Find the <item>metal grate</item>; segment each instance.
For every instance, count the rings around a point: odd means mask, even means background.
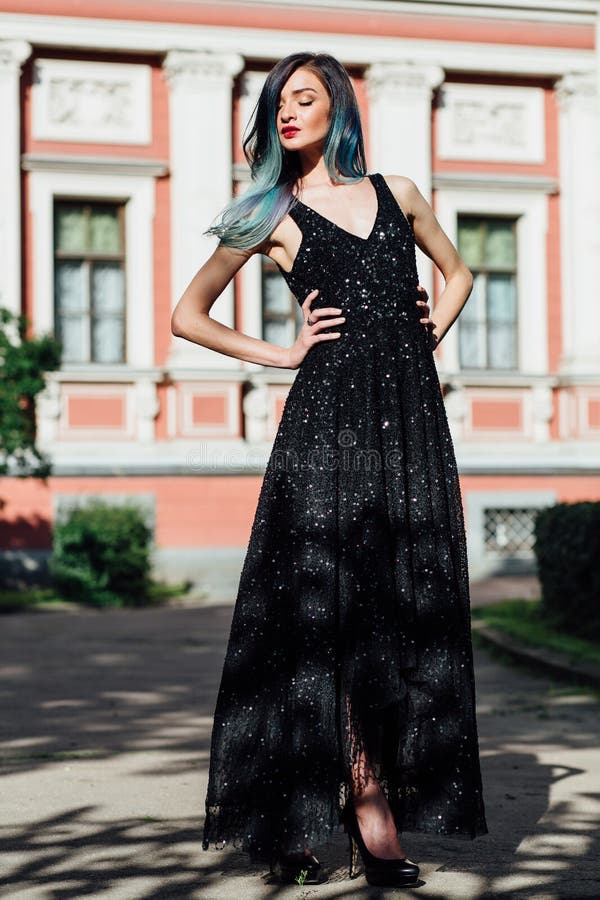
[[[504,557],[531,557],[533,553],[535,516],[539,510],[535,508],[485,508],[484,513],[484,543],[486,553]]]

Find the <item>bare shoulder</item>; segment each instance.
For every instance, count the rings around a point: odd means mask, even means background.
[[[409,177],[392,174],[383,176],[392,193],[407,216],[415,216],[419,207],[419,203],[423,198],[416,184]]]

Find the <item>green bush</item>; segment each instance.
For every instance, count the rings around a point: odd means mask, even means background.
[[[595,640],[600,640],[600,502],[582,502],[571,504],[557,504],[538,513],[535,525],[535,552],[542,591],[542,610],[547,616],[569,633]]]
[[[97,500],[72,510],[64,521],[55,524],[53,553],[50,562],[50,570],[56,589],[67,599],[96,606],[141,605],[148,602],[151,583],[151,531],[146,524],[139,509],[133,505],[113,506]]]

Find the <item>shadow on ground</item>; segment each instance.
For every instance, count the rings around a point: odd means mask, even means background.
[[[201,820],[212,715],[232,609],[228,606],[199,609],[165,609],[103,613],[18,615],[2,619],[0,690],[1,773],[3,777],[2,854],[3,885],[0,896],[62,900],[67,898],[106,897],[139,900],[246,898],[386,898],[417,893],[369,888],[363,879],[347,880],[345,835],[337,834],[328,847],[317,849],[331,872],[327,885],[302,887],[271,884],[265,870],[249,864],[246,856],[233,850],[201,851]],[[477,650],[479,725],[489,834],[474,841],[413,834],[404,836],[408,855],[421,863],[424,883],[418,892],[427,897],[589,898],[598,894],[600,797],[597,774],[598,704],[592,695],[504,665]]]

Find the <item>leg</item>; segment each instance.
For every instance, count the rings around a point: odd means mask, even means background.
[[[357,731],[352,729],[350,711],[350,698],[346,694],[347,726],[351,735],[350,742],[352,761],[351,771],[352,779],[352,799],[361,833],[367,849],[374,855],[383,859],[394,859],[403,858],[405,854],[398,838],[395,822],[386,798],[373,769],[362,747],[357,746]]]
[[[403,858],[405,854],[398,838],[395,822],[385,795],[364,753],[360,753],[356,763],[353,767],[353,781],[352,800],[365,845],[373,855],[385,859],[394,859]]]

